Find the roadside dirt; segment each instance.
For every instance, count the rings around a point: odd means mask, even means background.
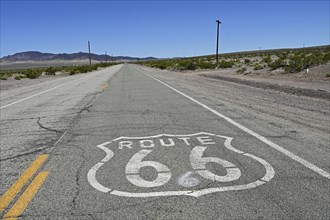
[[[270,72],[266,70],[250,71],[248,70],[246,74],[239,74],[236,72],[239,68],[211,70],[201,70],[178,72],[176,73],[183,75],[199,76],[202,77],[237,83],[258,88],[275,90],[300,96],[305,96],[330,100],[330,77],[326,76],[325,72],[330,72],[330,64],[310,68],[308,72],[304,71],[292,74],[285,74],[281,71],[274,71]]]
[[[54,80],[62,78],[67,76],[69,75],[64,74],[63,75],[51,76],[42,76],[36,79],[32,79],[24,78],[20,80],[17,80],[13,78],[9,78],[6,80],[0,80],[0,91],[8,90],[21,87],[24,87],[36,85],[40,83],[43,83],[52,80]]]

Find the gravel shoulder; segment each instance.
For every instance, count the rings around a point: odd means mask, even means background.
[[[237,68],[226,69],[212,70],[201,70],[182,72],[178,72],[178,74],[198,75],[203,77],[215,79],[232,82],[246,85],[259,88],[275,90],[292,94],[325,99],[330,100],[330,77],[325,77],[323,73],[330,69],[330,64],[316,67],[309,70],[309,74],[303,71],[299,73],[291,74],[285,74],[274,71],[269,73],[264,70],[258,71],[253,73],[243,74],[237,74]]]
[[[285,80],[280,80],[257,78],[241,79],[237,77],[229,77],[213,74],[198,74],[204,77],[222,80],[242,84],[259,88],[276,90],[300,96],[301,95],[311,97],[326,99],[330,98],[329,86],[327,84],[319,83],[312,83],[310,84],[306,83],[297,83]]]

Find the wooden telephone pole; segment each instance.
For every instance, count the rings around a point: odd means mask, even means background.
[[[218,65],[218,55],[219,41],[219,27],[221,23],[220,20],[216,20],[217,24],[217,37],[216,52],[216,62]]]
[[[89,63],[91,67],[91,59],[90,46],[90,41],[88,41],[88,45],[89,55]]]

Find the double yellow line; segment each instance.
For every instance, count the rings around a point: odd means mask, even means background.
[[[17,195],[34,175],[47,159],[49,155],[45,154],[37,157],[35,161],[30,165],[13,185],[6,191],[4,195],[1,196],[0,201],[0,213],[2,213],[8,206]],[[29,203],[33,198],[38,191],[49,174],[47,170],[42,172],[38,173],[31,183],[20,196],[9,210],[4,216],[4,219],[10,219],[14,220],[23,213]]]

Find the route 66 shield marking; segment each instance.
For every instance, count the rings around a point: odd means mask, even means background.
[[[128,197],[145,197],[168,196],[177,196],[181,195],[197,197],[207,194],[226,191],[246,190],[257,187],[271,180],[275,174],[273,167],[264,159],[237,149],[231,145],[233,138],[209,133],[202,132],[197,134],[179,135],[161,134],[153,136],[143,137],[120,137],[108,142],[103,143],[97,146],[97,147],[105,152],[106,156],[92,167],[87,174],[87,178],[92,187],[99,191],[113,195]],[[134,190],[128,190],[118,189],[119,186],[107,186],[96,178],[97,171],[103,166],[115,159],[121,152],[129,152],[134,153],[131,158],[126,162],[124,174],[118,174],[118,179],[121,175],[129,186],[134,187]],[[250,180],[241,168],[231,161],[218,155],[206,156],[209,149],[217,150],[223,148],[223,155],[233,154],[237,157],[249,161],[248,165],[252,163],[264,168],[260,177]],[[165,154],[177,148],[183,149],[186,155],[177,158],[186,158],[188,165],[183,165],[188,170],[184,171],[176,168],[180,163],[184,163],[184,160],[175,159],[171,164]],[[143,174],[145,169],[153,170],[155,174],[152,178],[146,178]],[[149,158],[157,156],[156,151],[164,150],[157,158],[165,160],[161,162]],[[208,184],[204,187],[195,188],[203,182],[213,183],[215,184]],[[193,187],[189,190],[182,190],[182,187]],[[213,166],[217,167],[218,169],[209,170]],[[245,178],[249,180],[248,182],[241,180]],[[166,186],[171,186],[171,189],[166,189]],[[111,166],[118,165],[114,162]],[[177,179],[177,185],[174,184]]]

